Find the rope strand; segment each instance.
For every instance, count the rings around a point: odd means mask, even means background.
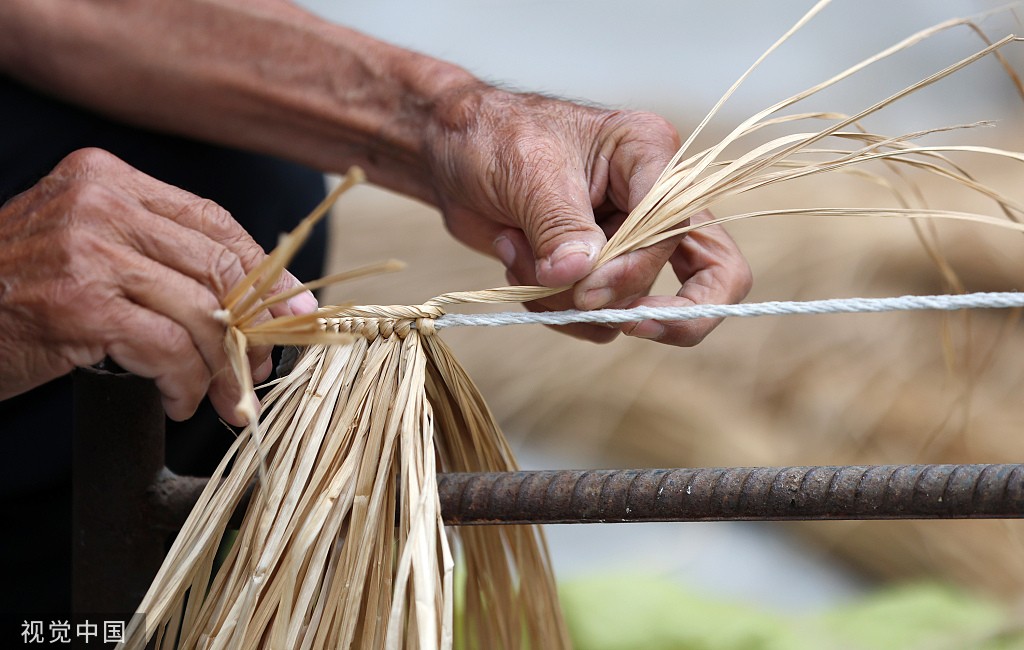
[[[882,298],[855,298],[806,301],[779,301],[756,303],[721,305],[697,305],[682,307],[640,307],[629,309],[607,309],[588,311],[573,310],[554,312],[509,312],[482,314],[446,314],[438,318],[434,324],[436,329],[464,326],[504,326],[526,324],[565,325],[575,323],[621,323],[645,320],[680,321],[710,318],[842,313],[874,313],[896,311],[938,310],[949,311],[966,309],[1019,308],[1024,307],[1024,292],[980,292],[956,295],[908,296]]]

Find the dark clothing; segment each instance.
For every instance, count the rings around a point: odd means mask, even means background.
[[[279,159],[201,143],[119,124],[82,109],[45,96],[0,75],[0,203],[31,187],[70,152],[85,147],[101,147],[151,176],[214,201],[227,209],[266,250],[273,248],[280,233],[288,230],[325,196],[322,174]],[[70,539],[71,535],[70,488],[72,415],[71,382],[67,376],[20,396],[0,402],[0,495],[5,523],[0,542],[0,574],[5,576],[0,612],[69,612]],[[207,403],[203,404],[195,417],[187,423],[168,423],[168,465],[178,473],[199,474],[211,470],[232,438]],[[290,269],[304,282],[321,276],[326,238],[324,225],[320,227]]]

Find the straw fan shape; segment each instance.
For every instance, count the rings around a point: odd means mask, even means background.
[[[481,396],[432,325],[450,304],[515,303],[551,295],[565,288],[514,287],[443,294],[418,306],[322,307],[317,314],[255,322],[269,303],[290,297],[266,295],[311,228],[338,195],[362,177],[356,169],[227,299],[217,317],[227,325],[226,343],[237,380],[249,389],[248,345],[286,344],[306,346],[291,372],[270,389],[258,418],[255,404],[238,405],[250,422],[223,460],[174,543],[127,634],[126,648],[140,648],[153,639],[157,648],[452,648],[554,648],[570,646],[542,533],[530,526],[481,526],[444,530],[437,493],[436,472],[514,470],[516,461]],[[918,33],[815,86],[749,117],[713,148],[690,154],[694,140],[724,103],[763,60],[828,4],[822,1],[785,34],[741,77],[693,132],[654,187],[603,249],[598,263],[692,230],[688,218],[728,197],[781,182],[828,172],[849,173],[893,190],[894,208],[792,209],[723,216],[709,223],[773,216],[882,217],[956,219],[1022,231],[1023,205],[974,179],[954,156],[980,154],[1024,163],[1024,154],[984,147],[916,144],[925,136],[979,125],[941,126],[898,136],[875,135],[861,127],[861,121],[880,109],[989,55],[997,56],[1023,97],[1024,87],[997,50],[1016,40],[1012,35],[991,43],[970,20],[951,20]],[[986,44],[980,51],[889,97],[852,114],[813,112],[780,114],[790,106],[936,34],[959,27],[971,28]],[[907,174],[912,171],[932,175],[994,200],[1001,217],[928,208]],[[255,481],[243,522],[223,560],[216,560],[232,514]],[[319,287],[360,274],[396,268],[390,263],[314,282]],[[792,126],[794,133],[751,142],[765,128]],[[457,548],[465,579],[453,578]],[[941,257],[925,230],[919,230],[938,261]]]

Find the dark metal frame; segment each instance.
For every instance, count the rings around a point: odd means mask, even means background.
[[[861,519],[1018,518],[1024,516],[1024,464],[1007,465],[931,465],[745,468],[574,470],[438,475],[442,517],[450,525],[680,521]],[[166,469],[164,457],[164,414],[154,383],[131,375],[92,369],[75,371],[73,607],[80,612],[133,612],[163,560],[167,537],[181,526],[206,483],[205,478],[178,476]]]

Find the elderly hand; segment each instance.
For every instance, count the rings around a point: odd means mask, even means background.
[[[239,425],[233,409],[241,395],[226,366],[223,327],[211,317],[226,292],[264,258],[264,252],[221,207],[143,174],[104,151],[93,149],[72,153],[34,187],[0,206],[0,399],[7,398],[69,372],[74,367],[95,364],[107,355],[128,371],[156,380],[167,414],[178,421],[189,417],[207,392],[220,416]],[[310,312],[317,307],[314,297],[306,293],[277,308],[276,315]],[[255,381],[263,380],[272,370],[268,348],[249,352]],[[299,283],[287,275],[275,290],[289,289]]]
[[[439,126],[428,137],[439,206],[452,233],[470,247],[496,256],[506,265],[508,282],[556,287],[577,283],[574,290],[528,306],[532,309],[587,309],[739,302],[751,288],[751,270],[736,245],[721,227],[711,227],[623,256],[595,270],[593,265],[601,248],[654,183],[680,145],[676,131],[665,120],[648,113],[599,110],[541,96],[517,94],[480,86],[458,94],[454,100],[440,106]],[[717,325],[717,321],[702,320],[675,323],[651,321],[625,324],[618,328],[627,334],[681,346],[695,345]],[[675,297],[647,297],[653,282],[664,265],[669,264],[682,285]],[[593,325],[575,325],[564,328],[575,335],[597,341],[611,341],[619,330]]]

